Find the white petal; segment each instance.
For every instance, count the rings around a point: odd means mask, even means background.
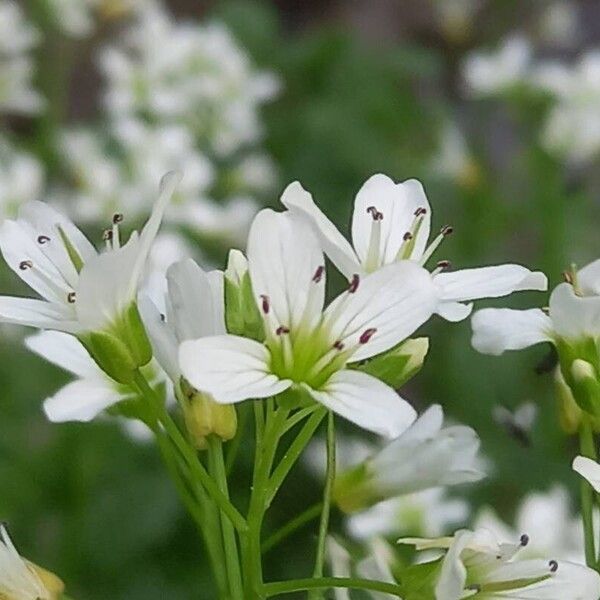
[[[0,246],[4,259],[8,265],[25,283],[42,296],[50,301],[61,303],[66,303],[68,296],[72,289],[56,266],[52,262],[42,251],[36,241],[31,237],[20,223],[6,219],[0,228]]]
[[[302,215],[310,223],[317,235],[326,254],[342,274],[349,278],[354,274],[363,272],[359,260],[351,245],[335,226],[315,204],[310,194],[303,188],[299,182],[294,182],[287,187],[282,196],[281,201],[291,212]]]
[[[590,483],[591,486],[598,492],[600,492],[600,464],[589,458],[581,456],[577,456],[574,460],[572,466],[573,470],[579,474]]]
[[[547,289],[547,278],[542,272],[533,272],[523,266],[512,264],[462,270],[434,275],[434,282],[440,287],[442,300],[457,301],[461,302],[483,298],[495,298],[507,295],[516,291],[531,290],[543,291]]]
[[[551,341],[553,328],[552,321],[541,309],[518,310],[506,309],[483,309],[475,313],[472,318],[472,327],[473,331],[472,342],[473,347],[478,351],[486,354],[499,355],[508,350],[518,350],[546,341]]]
[[[167,313],[167,319],[170,325],[174,327],[178,340],[181,341],[225,333],[222,273],[215,271],[209,274],[205,273],[192,259],[185,259],[170,266],[167,272],[169,299]]]
[[[270,357],[268,351],[264,345],[249,339],[231,335],[222,335],[187,341],[181,344],[179,352],[179,363],[182,374],[196,389],[210,393],[217,402],[226,404],[238,402],[251,398],[263,398],[275,395],[290,387],[290,380],[281,380],[270,372]]]
[[[79,377],[102,376],[102,372],[81,343],[77,338],[69,334],[57,331],[42,331],[25,339],[25,345],[32,351],[45,359],[49,362]]]
[[[406,430],[416,418],[416,411],[390,387],[373,377],[362,372],[349,370],[343,370],[334,374],[320,390],[314,390],[307,385],[302,384],[315,399],[336,413],[363,428],[387,437],[396,437]]]
[[[436,314],[437,314],[448,321],[453,322],[462,321],[472,313],[473,304],[463,304],[459,302],[440,302],[436,310]]]
[[[275,328],[280,325],[293,329],[302,324],[311,328],[320,318],[324,300],[325,280],[324,271],[324,258],[317,239],[308,223],[300,217],[291,213],[277,213],[266,208],[256,216],[249,235],[248,248],[249,269],[254,293],[259,309],[262,313],[263,296],[268,297],[269,309],[268,319]],[[314,277],[319,269],[319,277]]]
[[[410,335],[432,315],[437,305],[437,291],[428,272],[412,261],[401,261],[382,268],[361,280],[356,291],[343,293],[325,310],[323,327],[329,328],[330,341],[332,345],[337,341],[341,341],[345,347],[353,347],[359,343],[360,336],[368,329],[376,330],[367,343],[361,344],[351,360],[358,361],[378,354],[392,347]]]
[[[109,380],[104,381],[99,379],[81,379],[68,384],[61,389],[53,396],[44,401],[44,410],[49,420],[53,422],[79,421],[86,422],[91,420],[105,409],[119,402],[123,398],[111,384]]]
[[[81,329],[78,323],[74,320],[70,308],[65,305],[55,304],[40,300],[16,297],[0,296],[0,321],[44,329],[54,329],[72,333],[76,333]]]
[[[78,319],[85,330],[101,330],[111,325],[128,307],[135,299],[135,288],[131,296],[131,288],[132,276],[139,253],[139,238],[134,234],[124,246],[116,250],[108,251],[94,258],[86,263],[80,273],[79,285],[76,291],[76,301],[74,305]]]
[[[151,214],[140,235],[138,253],[130,275],[129,291],[128,296],[133,298],[137,289],[144,270],[149,252],[159,230],[166,208],[182,178],[182,173],[175,171],[170,171],[161,178],[159,186],[159,196],[153,207]]]
[[[97,255],[94,247],[80,230],[65,216],[46,203],[34,201],[26,204],[19,210],[19,223],[29,234],[30,238],[57,268],[72,288],[76,286],[78,275],[77,270],[68,252],[62,237],[64,235],[77,253],[83,263]],[[45,241],[41,245],[38,241],[41,235]]]
[[[435,590],[435,596],[436,600],[458,600],[462,598],[467,576],[467,571],[461,559],[461,554],[471,541],[473,537],[473,533],[469,531],[460,531],[455,534],[454,539],[447,552],[443,560],[439,578]]]
[[[173,382],[178,382],[180,374],[179,370],[178,359],[179,343],[173,329],[168,323],[164,321],[160,312],[151,299],[146,294],[141,294],[138,299],[138,305],[142,319],[153,348],[155,358]]]
[[[579,286],[584,294],[585,295],[600,295],[600,258],[587,265],[577,272],[577,281]]]
[[[409,258],[417,260],[423,255],[429,237],[431,212],[429,204],[421,183],[413,179],[397,184],[390,178],[382,174],[376,174],[366,181],[356,196],[352,224],[352,239],[357,254],[364,263],[367,256],[373,221],[371,214],[367,211],[371,206],[384,215],[381,223],[380,264],[388,264],[394,261],[403,242],[405,233],[410,231],[415,217],[415,211],[420,208],[425,208],[427,212],[414,240],[414,250]]]
[[[568,338],[577,338],[583,336],[590,336],[594,337],[600,334],[600,296],[593,296],[583,297],[576,295],[571,285],[567,283],[561,283],[552,292],[549,303],[551,319],[556,333],[560,336]]]

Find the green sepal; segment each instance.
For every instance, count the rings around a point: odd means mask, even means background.
[[[131,391],[129,397],[124,395],[124,399],[120,402],[106,409],[107,413],[113,416],[118,416],[130,419],[135,419],[141,421],[152,429],[155,429],[156,423],[155,411],[152,407],[148,405],[147,399]],[[156,394],[160,399],[161,403],[164,403],[166,396],[166,384],[161,382],[152,386]]]
[[[297,385],[293,385],[275,397],[277,404],[282,408],[290,410],[308,407],[315,403],[314,399],[312,397],[304,387]]]
[[[422,367],[429,348],[429,340],[425,337],[405,341],[386,352],[375,357],[362,364],[352,365],[353,368],[373,376],[395,389],[399,388],[418,373]]]
[[[133,383],[134,373],[138,366],[133,359],[128,347],[124,344],[122,340],[110,333],[102,331],[90,332],[79,338],[89,352],[91,356],[101,369],[117,382],[128,385]]]
[[[435,600],[435,587],[439,577],[439,573],[441,568],[442,558],[436,560],[424,563],[412,565],[395,574],[401,587],[403,600]]]
[[[572,385],[573,396],[580,408],[589,414],[595,417],[600,417],[600,383],[597,370],[588,362],[581,359],[576,359],[571,365]]]
[[[263,321],[256,305],[253,293],[249,272],[245,272],[238,283],[226,277],[224,278],[225,306],[225,318],[227,330],[230,334],[246,337],[261,342],[265,340]]]
[[[129,349],[133,360],[137,367],[142,367],[148,364],[153,357],[152,347],[138,309],[137,304],[132,303],[120,318],[113,328],[114,333],[118,336]]]

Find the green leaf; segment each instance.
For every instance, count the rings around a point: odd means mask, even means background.
[[[429,348],[428,337],[407,340],[387,352],[377,356],[365,363],[352,366],[356,369],[373,376],[395,389],[399,388],[418,373],[422,367]]]

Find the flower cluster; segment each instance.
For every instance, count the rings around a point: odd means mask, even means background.
[[[43,330],[25,340],[30,350],[74,375],[76,379],[45,400],[43,408],[51,421],[87,421],[105,413],[144,423],[155,439],[188,510],[199,526],[216,573],[220,553],[227,547],[227,598],[263,597],[271,584],[262,582],[261,527],[265,513],[294,464],[327,414],[327,471],[314,581],[319,582],[328,548],[334,573],[352,581],[354,572],[367,579],[367,584],[411,596],[422,572],[435,600],[458,600],[465,595],[490,599],[501,589],[506,597],[557,598],[595,600],[600,590],[600,577],[591,569],[551,558],[518,560],[513,557],[529,539],[522,535],[519,545],[501,544],[482,529],[432,541],[404,540],[421,548],[446,550],[444,557],[398,570],[396,553],[382,538],[417,531],[407,512],[422,501],[439,512],[438,522],[419,528],[424,535],[439,535],[448,524],[466,520],[465,502],[445,499],[445,488],[482,479],[479,437],[469,426],[445,424],[441,406],[433,405],[421,415],[395,391],[420,370],[428,350],[427,338],[407,339],[436,314],[455,322],[471,314],[473,300],[547,288],[545,275],[514,264],[450,271],[445,259],[429,270],[426,265],[453,228],[445,225],[430,242],[431,208],[421,184],[415,180],[397,183],[382,174],[372,176],[355,196],[351,245],[320,210],[298,181],[287,187],[280,200],[285,210],[264,209],[255,216],[250,229],[246,255],[232,249],[226,271],[205,271],[189,257],[175,261],[165,272],[152,272],[151,252],[171,200],[176,198],[181,176],[171,171],[161,179],[158,199],[144,228],[123,239],[123,213],[115,212],[100,252],[72,222],[47,204],[30,201],[0,227],[0,248],[8,266],[42,298],[0,297],[0,320]],[[526,340],[555,339],[563,360],[568,385],[589,379],[592,366],[571,354],[581,348],[572,327],[586,327],[592,314],[580,307],[575,323],[563,303],[578,301],[580,292],[593,294],[597,269],[594,265],[571,275],[571,283],[553,294],[549,317],[539,310],[534,320],[543,322],[545,334],[530,335]],[[222,444],[239,436],[237,403],[254,400],[256,457],[248,516],[244,519],[229,498]],[[363,456],[335,472],[335,415],[384,438]],[[523,345],[504,334],[505,314],[488,322],[485,309],[474,316],[477,347],[493,349]],[[347,514],[347,531],[372,553],[358,562],[326,530],[331,505]],[[326,256],[347,279],[346,289],[326,301]],[[25,582],[23,564],[12,552],[4,579]],[[298,433],[277,462],[281,441],[299,425]],[[27,567],[28,584],[46,585],[40,573]],[[50,588],[34,597],[55,599]],[[196,450],[207,452],[208,470]],[[554,318],[555,338],[547,329]]]
[[[43,106],[43,100],[33,87],[34,66],[32,58],[29,54],[39,41],[39,35],[36,29],[27,22],[20,4],[12,0],[1,0],[0,5],[0,112],[29,114],[38,112]]]

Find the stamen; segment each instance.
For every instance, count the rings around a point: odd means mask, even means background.
[[[281,325],[276,330],[276,334],[279,335],[286,334],[290,332],[290,330],[288,327]]]
[[[39,235],[37,239],[37,242],[41,245],[42,245],[50,241],[51,238],[45,235]]]
[[[316,283],[320,282],[324,273],[325,269],[323,265],[320,265],[316,270],[313,276],[312,281]]]
[[[520,545],[523,547],[527,546],[530,540],[529,536],[526,534],[522,534],[520,538]]]
[[[67,297],[67,301],[72,304],[75,303],[76,299],[76,293],[74,292],[70,292]]]
[[[261,306],[262,310],[265,315],[269,313],[270,309],[270,303],[269,296],[267,295],[260,295],[259,297],[261,298],[262,302]]]
[[[549,565],[551,573],[555,573],[558,569],[559,566],[557,561],[555,560],[550,560],[549,563]]]
[[[33,262],[30,260],[24,260],[19,263],[19,269],[23,271],[33,268]]]
[[[423,255],[420,262],[421,266],[425,265],[429,259],[437,249],[444,239],[446,237],[451,234],[454,230],[452,226],[448,225],[441,228],[440,232],[426,250]]]
[[[574,293],[578,296],[582,296],[583,295],[580,288],[578,280],[577,272],[577,266],[573,263],[568,271],[563,272],[563,276],[566,282],[570,284],[573,288]]]
[[[348,292],[351,293],[355,293],[357,290],[360,282],[360,278],[358,274],[353,274],[351,281],[350,280],[349,285]]]
[[[436,268],[432,271],[432,275],[435,275],[450,268],[451,266],[451,262],[447,260],[442,260],[437,263]]]
[[[164,313],[160,313],[160,318],[161,322],[165,323],[166,321],[166,317]]]
[[[120,248],[120,236],[119,225],[123,220],[123,216],[120,212],[113,215],[112,222],[113,223],[112,230],[112,246],[114,250]]]
[[[479,584],[474,583],[466,586],[465,590],[479,592],[481,591],[481,585]]]
[[[344,349],[344,345],[342,341],[338,340],[333,344],[333,348],[340,351]]]
[[[112,221],[113,225],[116,225],[122,223],[124,218],[122,213],[115,213],[113,216]]]
[[[365,344],[369,342],[369,341],[377,331],[377,329],[375,328],[369,328],[363,332],[359,338],[359,343],[361,344]]]
[[[376,206],[371,206],[367,208],[367,213],[369,213],[372,217],[374,221],[379,221],[383,220],[383,213],[377,210]]]
[[[418,207],[414,213],[414,218],[409,230],[403,234],[403,241],[396,255],[395,260],[405,260],[410,258],[415,247],[416,237],[422,225],[424,217],[427,213],[427,209],[423,207]]]

